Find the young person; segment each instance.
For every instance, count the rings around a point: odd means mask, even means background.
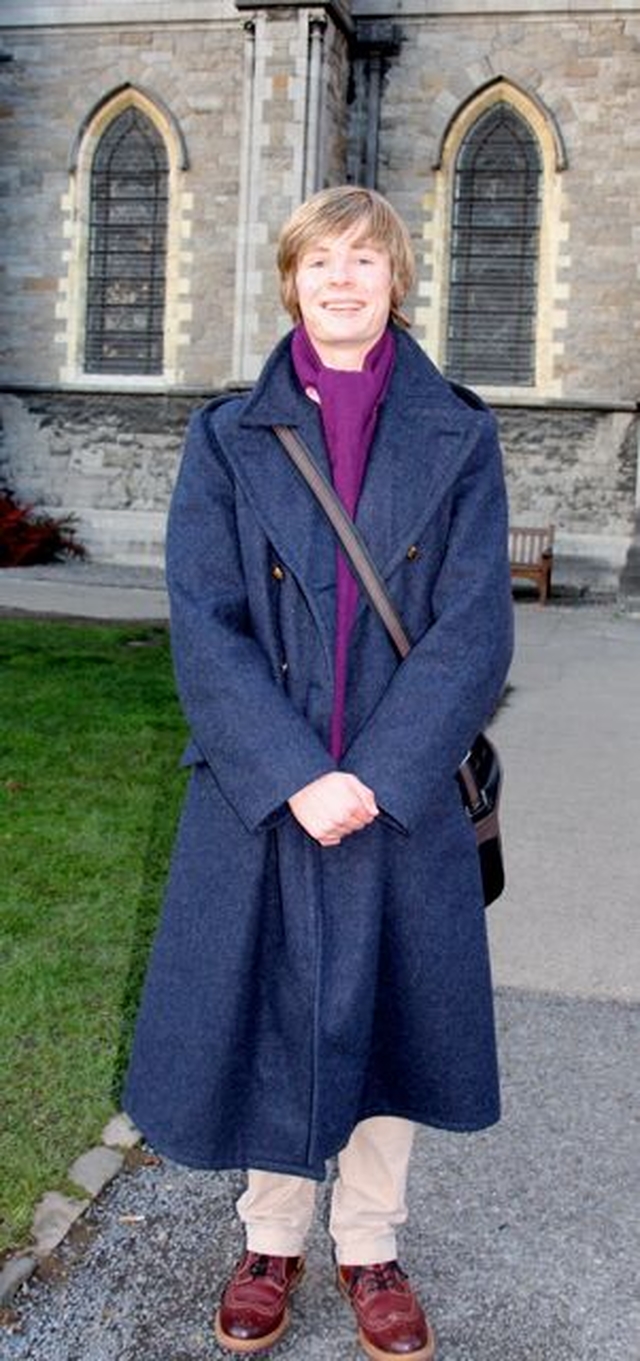
[[[137,1030],[125,1104],[154,1146],[190,1166],[248,1169],[248,1185],[238,1204],[247,1247],[224,1292],[215,1324],[218,1341],[232,1352],[264,1351],[277,1342],[289,1322],[289,1298],[300,1281],[316,1183],[337,1156],[330,1225],[340,1287],[354,1308],[361,1345],[370,1357],[429,1361],[435,1351],[432,1327],[397,1261],[396,1231],[406,1218],[406,1179],[416,1124],[473,1131],[499,1119],[499,1100],[490,973],[477,849],[454,773],[499,699],[511,655],[512,627],[505,492],[495,421],[476,396],[447,383],[409,334],[401,309],[415,272],[408,232],[390,204],[371,190],[347,186],[322,191],[297,209],[281,233],[278,259],[283,300],[295,327],[275,348],[252,392],[202,409],[191,422],[169,519],[167,558],[175,668],[192,738],[184,759],[192,773]],[[354,517],[415,644],[401,665],[381,621],[362,596],[325,516],[273,432],[276,423],[296,429]]]

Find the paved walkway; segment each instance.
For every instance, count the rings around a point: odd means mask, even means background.
[[[161,620],[167,617],[168,607],[163,570],[151,567],[125,567],[87,562],[62,562],[49,566],[35,566],[27,568],[7,568],[0,570],[0,610],[17,614],[33,613],[91,619],[136,620]]]
[[[634,1361],[640,1356],[639,1231],[640,1176],[638,1066],[640,1028],[640,616],[612,605],[540,608],[527,602],[517,609],[517,650],[508,698],[494,728],[505,765],[504,831],[509,885],[504,897],[490,909],[503,1075],[505,1117],[496,1129],[474,1136],[419,1132],[410,1190],[411,1227],[401,1254],[424,1297],[437,1328],[440,1361]],[[82,1242],[62,1248],[55,1280],[31,1282],[18,1304],[21,1332],[0,1334],[0,1357],[5,1361],[204,1361],[223,1357],[207,1325],[219,1288],[241,1245],[232,1209],[242,1178],[189,1172],[164,1162],[119,1177],[83,1222]],[[293,1326],[276,1353],[284,1361],[355,1361],[359,1355],[348,1310],[334,1290],[326,1232],[327,1188],[320,1189],[317,1225],[310,1246],[308,1280],[296,1300]],[[147,617],[160,618],[158,585],[96,580],[83,568],[83,609],[71,609],[71,588],[81,587],[74,567],[63,590],[49,593],[46,610],[130,619],[134,590],[154,605]],[[24,585],[14,574],[0,573],[0,607],[27,609]]]
[[[508,891],[491,918],[497,983],[565,995],[640,1003],[640,602],[637,614],[622,612],[617,606],[540,607],[524,605],[517,610],[517,649],[510,679],[512,687],[495,729],[505,766],[504,825]]]

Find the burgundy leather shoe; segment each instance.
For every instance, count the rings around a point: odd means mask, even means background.
[[[231,1351],[245,1354],[267,1350],[276,1343],[285,1331],[289,1323],[288,1298],[300,1281],[304,1272],[304,1258],[269,1255],[247,1251],[237,1265],[224,1291],[214,1324],[215,1334],[220,1345]]]
[[[338,1286],[354,1308],[359,1328],[359,1342],[366,1354],[375,1361],[394,1361],[395,1357],[407,1361],[431,1361],[435,1353],[435,1338],[431,1327],[409,1283],[406,1275],[395,1260],[374,1265],[338,1266]]]

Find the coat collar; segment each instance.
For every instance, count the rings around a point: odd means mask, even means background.
[[[396,328],[397,358],[387,397],[379,417],[355,520],[379,569],[387,576],[407,552],[407,548],[423,536],[428,551],[426,526],[456,478],[477,436],[479,399],[449,385],[418,345],[404,332]],[[304,395],[293,369],[290,353],[290,334],[275,347],[250,395],[242,400],[241,412],[225,419],[225,407],[215,423],[216,433],[275,548],[312,594],[315,587],[329,584],[335,577],[335,537],[314,497],[270,429],[275,423],[294,426],[327,476],[330,472],[317,406]]]
[[[450,419],[459,424],[467,422],[470,414],[467,402],[482,408],[480,399],[449,383],[414,340],[401,328],[393,327],[397,358],[387,398],[387,406],[400,396],[404,404],[446,411]],[[310,401],[301,391],[291,360],[291,341],[293,332],[289,332],[275,347],[265,365],[244,407],[241,424],[246,427],[279,424],[297,425]]]

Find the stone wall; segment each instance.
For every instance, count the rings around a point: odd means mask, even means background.
[[[346,178],[349,113],[350,48],[344,32],[332,23],[325,39],[324,64],[324,103],[321,127],[321,160],[318,186],[342,183]]]
[[[2,442],[0,446],[0,477],[19,489],[28,501],[65,509],[166,510],[176,474],[180,449],[187,421],[199,399],[182,396],[71,394],[50,391],[0,395],[0,418],[2,422]]]
[[[12,487],[24,502],[55,514],[72,513],[77,520],[78,536],[95,558],[153,564],[162,562],[166,513],[177,471],[183,439],[190,412],[205,398],[125,394],[65,394],[55,391],[0,393],[0,483]]]
[[[0,480],[19,490],[23,499],[57,513],[72,511],[78,518],[80,536],[96,558],[155,564],[162,561],[166,513],[179,462],[182,440],[191,411],[206,400],[206,395],[79,394],[37,391],[0,394]],[[557,539],[555,582],[615,589],[629,559],[634,531],[639,426],[636,413],[575,407],[539,409],[497,408],[513,523],[555,524]]]
[[[433,265],[424,258],[425,200],[433,189],[438,151],[449,121],[483,84],[502,76],[540,100],[556,123],[566,149],[559,228],[566,236],[554,283],[563,305],[549,336],[556,396],[607,401],[635,401],[640,385],[638,337],[640,332],[638,127],[633,103],[640,78],[640,16],[637,6],[539,6],[475,5],[423,6],[406,0],[393,8],[398,45],[384,65],[377,181],[410,223],[421,259],[422,285]],[[187,261],[181,277],[179,383],[202,386],[250,375],[233,366],[232,341],[238,282],[237,249],[245,63],[242,17],[221,2],[212,21],[175,22],[181,6],[172,6],[170,23],[4,29],[0,46],[13,60],[1,63],[3,140],[0,223],[3,245],[2,373],[9,381],[56,383],[65,369],[65,324],[60,291],[66,278],[73,224],[61,206],[69,194],[69,159],[78,131],[97,99],[126,81],[153,94],[171,111],[184,135],[190,162],[180,181],[190,200]],[[260,76],[253,136],[260,140],[260,182],[249,226],[255,257],[246,260],[257,307],[249,347],[252,373],[284,321],[274,311],[273,250],[278,224],[310,184],[304,174],[306,18],[325,12],[293,6],[255,10],[255,58]],[[348,103],[348,45],[343,31],[328,18],[324,42],[321,178],[333,183],[345,174]],[[359,24],[389,12],[379,0],[358,1]]]

